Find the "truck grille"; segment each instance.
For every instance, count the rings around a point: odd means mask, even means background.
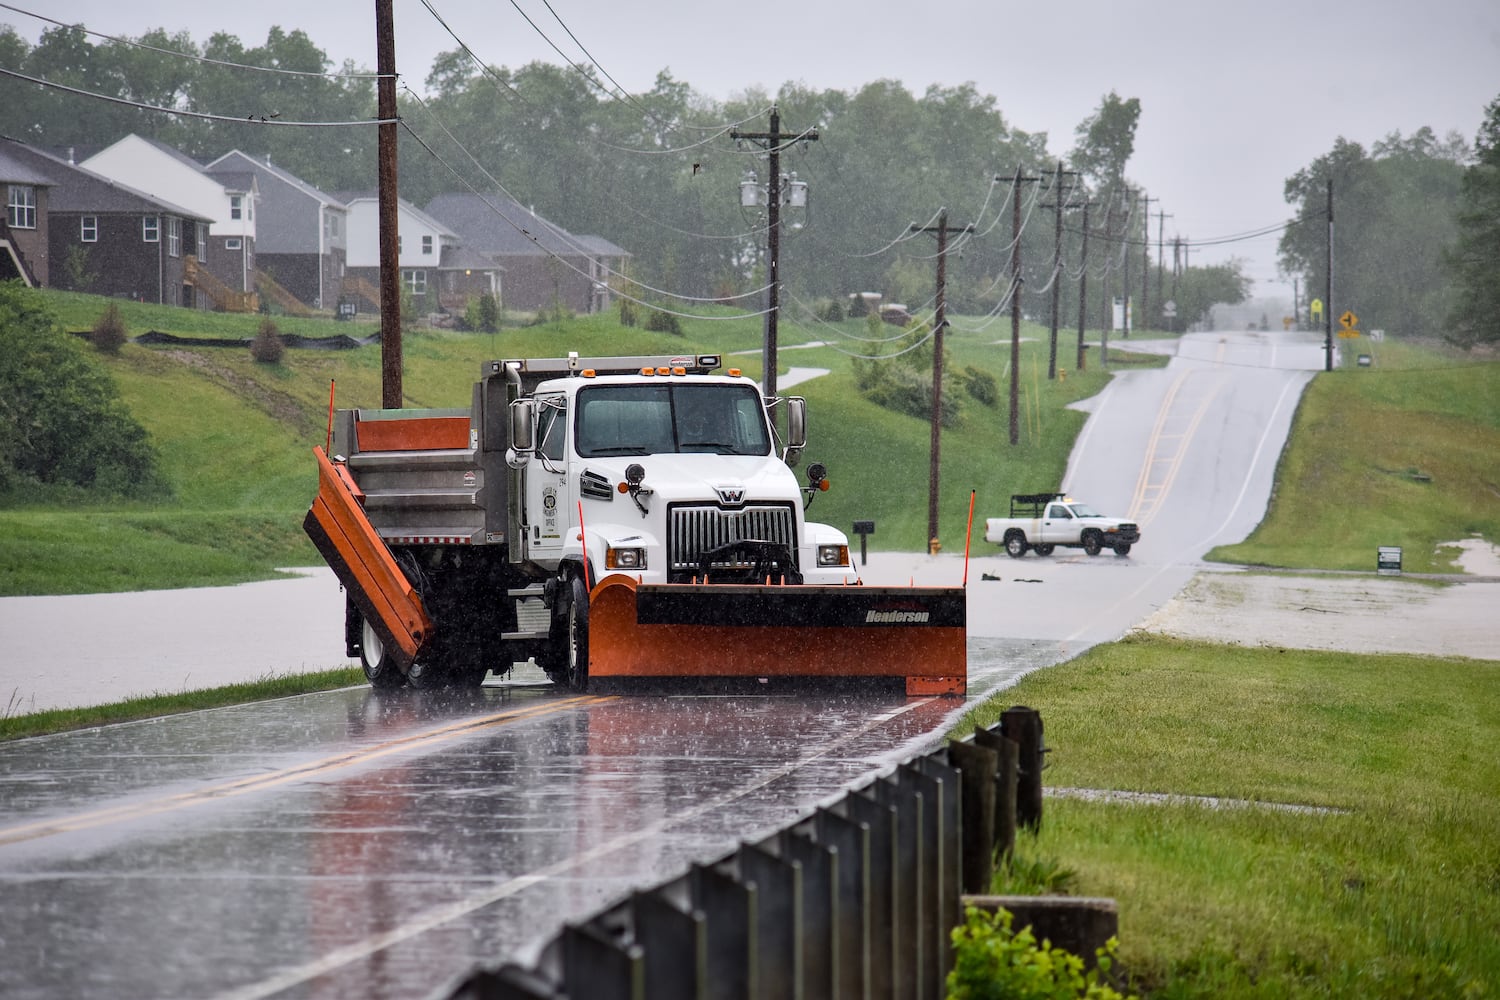
[[[790,505],[750,506],[731,511],[712,505],[698,506],[673,506],[668,510],[667,543],[670,574],[697,573],[703,553],[730,543],[745,540],[763,540],[784,545],[795,560],[797,553],[794,512]],[[715,564],[714,569],[744,568]]]

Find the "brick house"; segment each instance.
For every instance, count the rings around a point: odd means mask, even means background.
[[[81,162],[84,168],[160,199],[166,199],[209,221],[206,236],[189,266],[195,280],[198,266],[209,274],[197,283],[203,291],[214,297],[221,308],[239,310],[255,308],[256,202],[259,193],[254,172],[244,171],[225,172],[217,177],[205,173],[201,164],[164,143],[131,134]]]
[[[37,249],[27,252],[37,285],[178,306],[207,306],[188,280],[189,263],[206,237],[208,218],[99,175],[23,143],[7,139],[0,143],[0,174],[15,174],[17,166],[44,180],[45,196],[38,199]]]

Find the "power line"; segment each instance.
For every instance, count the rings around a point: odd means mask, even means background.
[[[245,116],[231,116],[156,106],[68,86],[0,67],[0,75],[8,76],[51,89],[142,110],[203,120],[233,123],[301,127],[342,127],[390,124],[398,122],[399,118],[373,118],[357,120],[316,122],[281,120],[278,112],[268,113],[255,113]]]

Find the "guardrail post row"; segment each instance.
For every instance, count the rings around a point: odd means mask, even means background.
[[[870,946],[869,979],[869,995],[878,998],[898,996],[897,987],[903,954],[896,944],[899,923],[897,913],[897,815],[893,806],[875,800],[865,789],[848,795],[834,806],[835,812],[841,807],[848,810],[848,818],[867,827],[869,848],[869,890],[867,910]]]
[[[713,866],[695,864],[690,871],[690,883],[693,905],[705,914],[707,934],[709,999],[714,1000],[758,1000],[760,993],[756,977],[756,956],[758,952],[757,887],[744,884]]]
[[[995,820],[995,849],[998,857],[1007,858],[1013,854],[1017,827],[1017,793],[1019,762],[1019,746],[1015,741],[1001,734],[997,727],[990,729],[977,729],[974,734],[975,745],[993,750],[999,755],[996,779]]]
[[[998,794],[996,784],[999,768],[999,754],[996,750],[973,743],[951,740],[947,748],[948,760],[961,774],[961,792],[962,827],[961,850],[962,890],[968,894],[990,892],[993,883],[996,834],[996,801]]]
[[[1043,729],[1039,711],[1023,706],[1013,706],[1002,713],[1001,728],[1004,735],[1017,743],[1019,750],[1016,807],[1017,821],[1020,826],[1035,830],[1039,830],[1042,819],[1042,782],[1041,773],[1044,763]]]
[[[871,851],[869,826],[829,809],[819,809],[814,818],[816,839],[835,855],[835,889],[836,989],[830,996],[836,1000],[868,1000],[871,973],[870,882]]]

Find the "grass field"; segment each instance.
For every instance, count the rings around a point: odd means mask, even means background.
[[[1046,799],[1041,833],[1017,844],[1023,870],[1068,871],[1067,889],[1078,895],[1115,897],[1120,907],[1122,957],[1135,991],[1159,998],[1361,997],[1472,998],[1500,996],[1500,795],[1500,760],[1490,749],[1500,728],[1500,662],[1252,649],[1139,638],[1095,648],[1076,660],[1028,676],[1003,699],[1041,709],[1050,753],[1046,787],[1209,797],[1253,804],[1239,807]],[[976,713],[980,725],[999,717],[998,703]],[[1277,803],[1324,811],[1281,811]]]

